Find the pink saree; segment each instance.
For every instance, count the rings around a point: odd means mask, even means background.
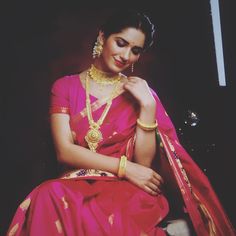
[[[26,236],[41,236],[64,235],[68,236],[109,235],[119,236],[124,235],[148,235],[159,236],[166,235],[165,231],[160,227],[170,210],[167,198],[164,193],[157,196],[152,196],[125,180],[121,180],[115,175],[104,171],[94,170],[75,170],[65,169],[64,173],[59,178],[46,181],[35,188],[19,206],[8,230],[7,235]],[[153,92],[157,105],[157,119],[158,123],[157,140],[159,145],[157,158],[157,162],[154,167],[166,176],[166,182],[175,188],[180,195],[184,211],[192,221],[196,234],[200,236],[214,235],[221,236],[226,236],[236,235],[234,230],[206,177],[197,166],[179,143],[173,126],[156,94]],[[123,93],[114,98],[111,108],[101,128],[103,139],[97,148],[97,152],[118,158],[122,155],[126,155],[132,161],[135,136],[136,120],[138,116],[138,106],[128,93]],[[85,107],[85,91],[77,74],[59,79],[53,84],[52,91],[50,113],[64,113],[70,115],[70,125],[75,144],[88,148],[84,138],[88,128],[88,122]],[[103,110],[105,101],[99,100],[91,95],[91,99],[94,121],[99,118]]]

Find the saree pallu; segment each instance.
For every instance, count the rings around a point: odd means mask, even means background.
[[[7,235],[30,236],[45,235],[66,235],[70,236],[79,235],[126,235],[156,235],[161,236],[166,234],[159,226],[169,213],[169,205],[164,195],[152,196],[125,180],[118,179],[115,175],[95,170],[73,170],[65,169],[66,173],[60,178],[48,181],[35,188],[22,203],[18,208],[11,224]],[[157,168],[164,177],[165,183],[176,189],[183,205],[184,211],[189,215],[195,231],[198,236],[234,236],[235,232],[207,178],[180,144],[173,125],[155,92],[152,92],[157,104],[156,118],[158,123],[157,136],[157,154],[158,164]],[[97,148],[97,152],[110,156],[118,158],[122,155],[126,155],[132,161],[135,141],[136,120],[139,114],[139,108],[133,97],[126,93],[118,92],[107,115],[101,128],[103,139]],[[75,144],[88,148],[84,138],[89,127],[85,105],[85,90],[78,75],[64,77],[56,81],[52,87],[51,106],[50,112],[69,114],[71,133]],[[106,101],[90,95],[94,121],[100,117]]]
[[[162,149],[161,154],[160,163],[168,162],[168,166],[164,165],[166,169],[161,170],[162,166],[158,166],[160,171],[170,171],[172,176],[171,184],[175,183],[181,195],[184,202],[184,206],[191,219],[195,231],[198,236],[235,236],[236,232],[233,226],[225,212],[218,198],[207,177],[192,159],[180,143],[177,136],[176,131],[161,102],[155,92],[153,92],[157,103],[157,112],[156,117],[158,124],[158,131],[157,135],[159,139],[160,147]]]

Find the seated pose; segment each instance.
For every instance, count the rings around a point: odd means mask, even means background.
[[[58,178],[45,181],[34,189],[19,206],[7,232],[7,236],[63,236],[127,236],[168,235],[229,236],[235,235],[235,231],[219,201],[207,178],[179,142],[174,126],[164,109],[155,91],[150,88],[144,79],[134,76],[127,77],[123,72],[128,68],[132,68],[144,51],[152,45],[155,28],[149,18],[144,14],[133,11],[124,11],[113,15],[101,27],[92,54],[94,60],[88,69],[79,73],[59,78],[52,84],[50,112],[51,129],[58,161],[61,167],[61,174]]]

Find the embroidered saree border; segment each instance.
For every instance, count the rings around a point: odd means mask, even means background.
[[[117,176],[109,172],[100,170],[90,169],[79,169],[65,174],[60,178],[63,179],[68,179],[77,178],[94,177],[99,177],[99,179],[103,177],[113,178],[117,179]]]
[[[50,107],[49,112],[49,114],[60,113],[67,114],[71,113],[70,112],[68,107],[52,106],[54,107]]]
[[[176,177],[177,183],[179,184],[180,190],[187,208],[190,216],[193,220],[192,220],[194,227],[196,231],[199,230],[199,222],[195,222],[197,218],[201,217],[201,215],[199,211],[199,209],[200,208],[207,221],[208,228],[208,232],[209,236],[216,236],[216,229],[214,221],[206,207],[200,200],[196,194],[197,193],[194,193],[190,182],[179,158],[176,152],[174,147],[171,142],[168,136],[158,131],[158,134],[163,145],[165,149],[167,157],[171,167],[173,168],[175,177]],[[198,208],[195,208],[191,203],[191,198],[195,200],[197,200]],[[183,181],[184,179],[185,183]],[[200,234],[202,233],[201,231]]]

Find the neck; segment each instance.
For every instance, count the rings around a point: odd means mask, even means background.
[[[96,58],[94,61],[94,63],[92,63],[96,68],[97,69],[110,75],[111,76],[113,76],[119,73],[112,71],[107,67],[105,62],[104,62],[103,58]]]
[[[120,81],[121,77],[120,73],[113,73],[105,72],[99,69],[92,64],[89,70],[88,69],[88,74],[91,79],[98,83],[103,84],[113,84],[119,81]]]

